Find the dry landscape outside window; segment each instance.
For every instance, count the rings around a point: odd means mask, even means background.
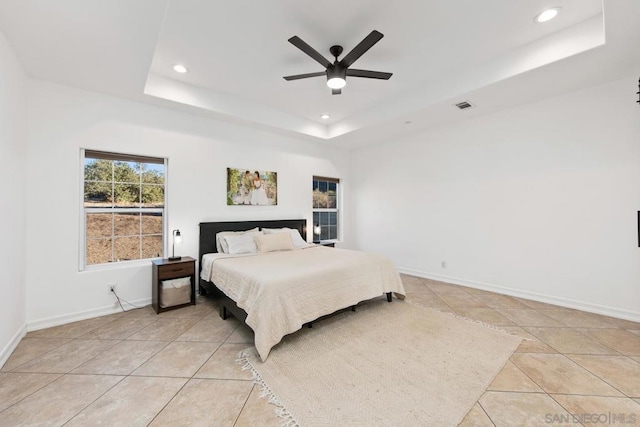
[[[163,231],[165,176],[164,159],[145,158],[117,154],[86,151],[84,161],[84,193],[83,202],[85,217],[85,265],[102,264],[130,260],[162,257],[164,244]]]

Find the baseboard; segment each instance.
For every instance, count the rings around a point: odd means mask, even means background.
[[[27,331],[33,331],[46,328],[88,319],[121,312],[122,308],[117,304],[107,306],[63,315],[29,321],[26,326]],[[140,307],[146,306],[151,304],[151,298],[146,298],[140,300],[132,301],[131,304]],[[129,304],[123,302],[125,309],[128,310],[132,308]]]
[[[522,290],[466,279],[427,272],[406,268],[398,267],[398,271],[405,274],[431,279],[468,287],[536,301],[603,315],[636,322],[640,322],[640,312],[605,306],[582,301]]]
[[[0,368],[4,366],[4,365],[18,345],[23,337],[26,335],[27,329],[27,325],[23,324],[15,334],[12,338],[2,350],[0,353]]]

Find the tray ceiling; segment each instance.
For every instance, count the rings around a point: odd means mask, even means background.
[[[213,2],[205,0],[62,0],[58,2],[9,0],[0,3],[0,28],[32,77],[263,128],[351,148],[394,138],[439,123],[466,118],[592,85],[630,73],[640,62],[633,48],[640,34],[636,24],[640,11],[636,1],[564,0],[515,2],[511,0],[447,0],[394,2],[369,0],[311,2],[298,0]],[[286,82],[282,76],[321,71],[322,67],[286,40],[295,34],[330,59],[329,46],[339,43],[347,52],[375,28],[385,37],[355,63],[354,68],[393,72],[390,81],[349,78],[341,96],[332,96],[323,77]],[[551,6],[562,7],[558,18],[543,24],[534,23],[534,15]],[[476,107],[461,111],[452,105],[468,100]],[[180,75],[171,68],[177,63],[187,66],[190,72]]]

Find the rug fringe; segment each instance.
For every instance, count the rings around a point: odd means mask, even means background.
[[[251,352],[250,348],[240,352],[236,361],[237,363],[242,365],[242,371],[250,370],[252,375],[252,381],[260,387],[260,398],[268,397],[268,403],[276,406],[274,411],[277,416],[282,419],[281,427],[299,427],[299,424],[294,417],[277,398],[266,383],[260,376],[253,366],[249,359]]]

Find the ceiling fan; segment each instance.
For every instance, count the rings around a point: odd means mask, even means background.
[[[343,50],[342,46],[337,45],[331,46],[330,51],[331,55],[335,57],[333,64],[322,55],[297,36],[291,37],[288,41],[326,68],[326,71],[302,74],[282,77],[288,81],[327,75],[327,84],[332,90],[332,95],[336,95],[341,94],[341,90],[346,84],[346,77],[358,77],[388,80],[393,73],[355,69],[348,68],[383,37],[383,34],[374,30],[366,37],[345,56],[339,62],[338,57],[342,54]]]

